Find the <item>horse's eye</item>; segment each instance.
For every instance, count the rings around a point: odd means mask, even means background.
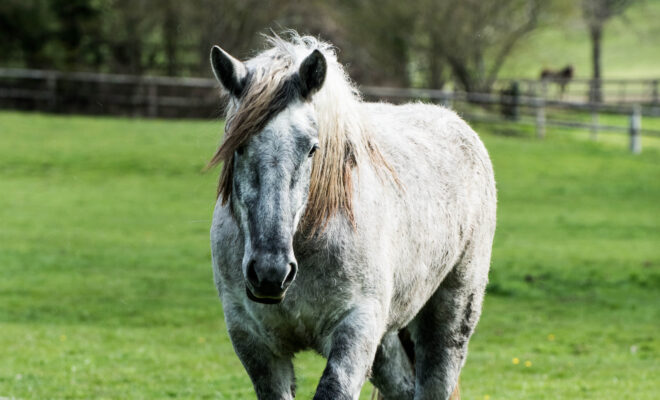
[[[241,146],[236,149],[236,153],[239,155],[243,155],[244,151],[244,146]]]
[[[319,149],[319,145],[318,144],[314,144],[314,145],[310,151],[308,156],[311,157],[313,156],[316,151],[317,150]]]

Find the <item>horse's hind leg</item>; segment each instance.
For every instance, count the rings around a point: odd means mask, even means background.
[[[396,333],[391,333],[384,336],[377,350],[372,369],[371,381],[378,389],[385,400],[413,400],[415,391],[415,380],[411,363],[399,338]]]
[[[457,385],[459,375],[466,358],[469,340],[479,319],[487,277],[489,257],[476,264],[472,261],[464,265],[459,265],[448,275],[434,294],[409,326],[415,346],[416,400],[429,399],[449,399]]]

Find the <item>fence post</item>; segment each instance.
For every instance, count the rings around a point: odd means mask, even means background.
[[[501,114],[506,118],[512,120],[519,120],[520,87],[518,81],[513,80],[507,88],[500,90],[500,100]]]
[[[453,92],[450,92],[443,90],[441,92],[441,97],[440,101],[443,106],[450,109],[454,106],[452,101],[453,97]]]
[[[57,72],[50,72],[47,77],[47,88],[49,93],[48,108],[49,111],[54,112],[57,110]]]
[[[598,108],[596,104],[592,102],[591,113],[592,120],[591,123],[591,138],[593,141],[597,141],[599,125],[599,119]]]
[[[602,88],[602,82],[600,78],[596,79],[591,79],[590,82],[589,101],[592,102],[596,103],[600,103],[603,101]]]
[[[158,91],[156,82],[150,82],[148,89],[148,115],[153,118],[156,118],[158,115]]]
[[[542,139],[545,137],[545,125],[546,121],[545,110],[545,98],[536,98],[534,104],[535,102],[536,114],[536,128],[537,138]]]
[[[641,107],[638,105],[634,105],[630,117],[629,131],[630,137],[630,151],[634,154],[641,154]]]
[[[544,102],[547,99],[548,95],[548,83],[547,79],[543,79],[541,82],[541,91],[540,98],[541,96]]]

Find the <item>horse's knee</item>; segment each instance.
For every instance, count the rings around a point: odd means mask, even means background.
[[[379,389],[385,400],[413,399],[415,388],[414,382],[415,382],[412,364],[397,334],[391,333],[384,336],[379,346],[373,363],[371,380],[374,385]]]

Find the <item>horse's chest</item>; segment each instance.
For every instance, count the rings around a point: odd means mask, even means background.
[[[307,303],[292,304],[286,301],[275,309],[270,309],[262,307],[255,313],[258,330],[268,337],[274,347],[292,352],[296,352],[310,348],[322,352],[325,347],[333,322],[337,319],[334,313],[328,313],[324,310]]]

